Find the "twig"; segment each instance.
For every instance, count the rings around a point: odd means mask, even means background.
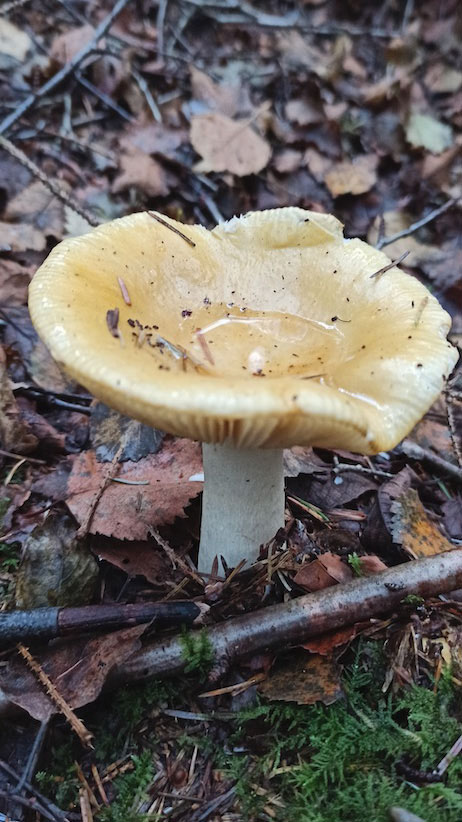
[[[17,148],[12,142],[0,134],[0,147],[16,159],[19,163],[25,167],[55,196],[68,206],[71,210],[77,213],[91,225],[95,226],[99,225],[99,221],[54,181],[48,178],[44,172],[30,159],[26,155],[22,150]]]
[[[398,449],[409,458],[427,463],[434,468],[447,474],[462,483],[462,469],[448,461],[408,439],[404,439]]]
[[[87,790],[83,787],[79,789],[79,799],[82,818],[82,822],[93,822],[93,815],[89,798]]]
[[[56,818],[39,802],[34,799],[28,799],[23,796],[3,790],[0,790],[0,798],[8,800],[12,803],[16,803],[34,811],[39,813],[51,822],[56,822]]]
[[[209,628],[203,628],[215,660],[232,659],[254,653],[288,647],[335,629],[393,612],[408,595],[416,595],[425,598],[454,590],[462,586],[462,548],[442,554],[404,563],[374,576],[361,578],[280,604],[267,607]],[[136,653],[109,676],[108,682],[113,687],[129,681],[149,677],[178,675],[183,672],[186,664],[183,643],[177,636],[168,640],[158,641]]]
[[[157,12],[156,22],[157,38],[157,43],[156,43],[158,51],[162,53],[164,49],[164,31],[165,21],[168,3],[168,0],[159,0]]]
[[[115,630],[123,627],[151,622],[157,627],[168,627],[200,622],[209,606],[191,601],[178,600],[173,602],[153,602],[126,604],[112,604],[94,605],[71,608],[53,607],[0,613],[0,646],[9,646],[18,641],[47,640],[61,636],[65,636],[85,631]]]
[[[436,768],[435,772],[438,776],[442,776],[456,756],[462,751],[462,735],[461,735],[440,762]]]
[[[375,469],[374,467],[370,468],[359,464],[352,464],[336,463],[332,471],[335,475],[347,472],[352,472],[366,474],[380,477],[388,479],[395,477],[393,473]]]
[[[49,726],[50,720],[49,718],[41,721],[39,729],[35,737],[26,765],[20,778],[15,788],[16,793],[22,793],[22,792],[26,785],[34,776],[39,756],[44,743]]]
[[[375,278],[385,273],[394,267],[400,264],[410,253],[410,251],[405,251],[399,258],[382,267],[371,275],[370,274],[370,278]]]
[[[63,820],[67,819],[65,812],[60,809],[41,793],[40,793],[36,787],[27,780],[24,783],[24,788],[40,801],[41,805],[47,808],[51,816],[56,820]],[[15,781],[20,780],[20,775],[8,764],[4,761],[0,759],[0,769]]]
[[[129,122],[133,122],[134,119],[130,113],[113,101],[111,97],[81,75],[81,72],[76,72],[75,76],[78,82],[86,89],[96,96],[105,105],[111,109],[121,117]]]
[[[442,214],[456,204],[460,198],[452,198],[446,202],[446,203],[430,212],[419,220],[413,223],[408,227],[388,237],[382,237],[377,243],[376,248],[380,250],[383,247],[405,237],[409,236],[422,227],[426,225]]]
[[[182,232],[163,219],[157,214],[154,212],[149,210],[147,213],[154,219],[162,225],[170,230],[179,236],[188,243],[191,247],[195,247],[196,243],[193,241]]]
[[[86,728],[82,721],[76,715],[37,661],[33,658],[28,649],[23,645],[20,642],[17,647],[20,654],[42,685],[50,699],[59,710],[65,717],[73,730],[77,735],[82,743],[86,747],[91,747],[91,740],[93,736]]]
[[[216,663],[270,650],[274,651],[304,642],[308,639],[342,627],[394,612],[409,594],[426,598],[449,592],[462,587],[462,549],[456,549],[447,553],[407,562],[370,577],[363,577],[285,602],[265,608],[202,630]],[[181,638],[173,637],[155,642],[136,652],[112,672],[107,679],[107,687],[117,687],[130,681],[137,681],[152,677],[174,676],[183,673],[188,661],[184,654],[184,644]],[[0,715],[6,715],[16,709],[0,691]]]
[[[2,449],[0,449],[0,455],[8,458],[19,459],[24,459],[34,464],[45,465],[47,464],[45,460],[43,460],[22,455]]]
[[[93,36],[74,56],[61,70],[35,92],[27,97],[13,112],[4,119],[0,125],[0,136],[8,129],[30,109],[35,103],[40,98],[47,94],[55,88],[74,71],[83,60],[93,49],[96,43],[103,37],[110,27],[115,19],[121,12],[130,0],[117,0],[110,12],[95,29]]]
[[[144,77],[134,70],[132,70],[132,75],[136,81],[141,91],[144,95],[147,103],[155,121],[162,124],[162,117],[161,112],[153,95]]]

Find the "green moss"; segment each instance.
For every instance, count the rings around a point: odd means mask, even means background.
[[[214,652],[206,631],[203,628],[200,632],[184,630],[181,637],[182,650],[182,654],[186,664],[185,669],[185,673],[198,673],[204,678],[210,670],[214,657]]]

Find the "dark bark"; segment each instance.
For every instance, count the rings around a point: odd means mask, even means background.
[[[16,611],[0,614],[0,647],[8,646],[20,641],[44,640],[75,633],[102,630],[114,630],[133,625],[152,622],[157,626],[168,627],[194,623],[202,614],[205,606],[189,601],[176,601],[163,603],[112,604],[69,608],[44,608],[27,611]]]

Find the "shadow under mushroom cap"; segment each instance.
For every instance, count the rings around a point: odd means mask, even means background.
[[[144,212],[102,225],[84,236],[62,242],[51,253],[31,282],[29,302],[33,323],[58,363],[97,397],[123,413],[175,434],[211,442],[229,441],[243,447],[279,447],[309,444],[372,453],[394,447],[431,405],[456,362],[458,353],[446,340],[451,318],[422,284],[395,267],[374,279],[370,276],[389,262],[386,255],[359,240],[343,240],[342,225],[335,217],[292,208],[250,213],[208,230]]]

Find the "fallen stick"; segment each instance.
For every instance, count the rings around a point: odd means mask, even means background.
[[[216,665],[253,653],[284,648],[301,643],[310,638],[344,626],[392,612],[410,595],[426,598],[462,587],[462,548],[447,553],[404,563],[382,573],[338,585],[294,599],[286,603],[271,606],[203,630],[207,635]],[[145,678],[177,675],[183,672],[187,662],[184,655],[184,644],[177,636],[164,641],[160,640],[140,650],[110,675],[109,682],[111,686]]]
[[[454,590],[462,586],[462,548],[432,557],[407,562],[374,576],[359,579],[300,597],[283,604],[274,605],[203,630],[208,638],[215,665],[219,667],[243,656],[268,650],[277,650],[299,644],[310,638],[347,625],[393,612],[410,595],[426,598]],[[154,642],[137,652],[128,660],[113,671],[107,681],[107,686],[113,688],[128,682],[154,677],[174,676],[183,673],[188,661],[184,654],[184,643],[179,636]],[[0,715],[16,710],[0,690]]]
[[[151,622],[160,627],[170,627],[185,624],[190,625],[200,622],[204,611],[208,610],[208,606],[190,601],[174,601],[162,603],[147,603],[124,604],[117,603],[69,608],[52,607],[29,610],[19,610],[0,614],[0,647],[6,647],[17,642],[47,640],[80,632],[112,630],[139,624]]]

